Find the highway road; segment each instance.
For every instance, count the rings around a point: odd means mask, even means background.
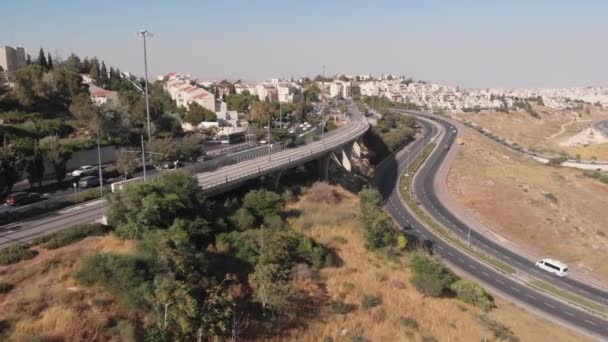
[[[608,321],[567,304],[544,293],[536,290],[516,279],[489,266],[441,239],[432,231],[428,229],[407,210],[400,198],[397,182],[401,174],[405,171],[408,164],[439,132],[438,127],[426,121],[419,120],[423,127],[424,136],[408,146],[407,150],[384,162],[376,171],[374,181],[386,199],[385,206],[394,219],[406,232],[422,241],[430,241],[433,252],[439,255],[451,265],[468,274],[486,286],[532,310],[546,314],[562,324],[578,330],[598,339],[608,339]],[[434,196],[434,189],[428,187],[432,182],[434,175],[447,153],[442,146],[453,144],[457,135],[450,124],[440,121],[439,125],[443,126],[445,134],[436,138],[438,147],[427,160],[424,167],[420,169],[415,179],[414,192],[423,205],[428,205],[428,198]],[[559,281],[571,281],[567,278],[563,279],[555,277],[550,277],[552,285]],[[442,217],[436,212],[430,211],[433,216]],[[513,265],[513,259],[506,262]],[[449,228],[453,222],[447,222]],[[481,236],[475,236],[481,241]],[[514,267],[519,268],[516,263]],[[489,242],[484,242],[489,246]]]
[[[351,117],[349,122],[344,126],[325,134],[323,139],[295,148],[282,150],[270,156],[266,155],[242,161],[236,164],[222,167],[216,170],[196,174],[201,187],[207,192],[226,190],[238,185],[247,180],[282,169],[290,168],[318,158],[356,139],[365,133],[369,127],[368,123],[356,107],[350,106]],[[21,221],[0,227],[0,249],[16,243],[27,243],[35,238],[76,224],[93,222],[103,216],[105,201],[101,200],[96,200],[60,210],[38,218]]]
[[[589,285],[570,277],[556,277],[535,267],[536,260],[530,260],[496,243],[471,228],[471,240],[474,246],[495,257],[511,265],[517,269],[535,278],[542,280],[596,302],[608,305],[608,292]],[[429,159],[429,163],[420,171],[414,190],[416,197],[422,204],[441,224],[455,232],[466,240],[470,228],[459,219],[443,205],[436,195],[434,184],[435,175],[448,151],[442,149]],[[448,132],[445,145],[452,145],[457,135],[455,127],[446,121],[438,120]]]

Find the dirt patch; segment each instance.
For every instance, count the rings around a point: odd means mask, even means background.
[[[460,131],[464,142],[449,174],[448,186],[456,201],[462,205],[472,217],[495,232],[539,256],[551,256],[573,265],[575,272],[585,272],[608,280],[608,266],[605,262],[608,258],[608,218],[605,214],[608,186],[583,176],[581,171],[567,168],[549,167],[514,152],[468,128]]]
[[[288,331],[285,335],[268,340],[319,341],[326,337],[332,337],[334,341],[347,341],[350,337],[361,336],[370,341],[407,341],[433,337],[439,341],[465,341],[494,340],[494,333],[485,325],[480,323],[479,316],[486,314],[455,299],[443,298],[424,298],[409,282],[410,273],[406,257],[389,260],[384,254],[374,254],[364,248],[360,224],[357,215],[349,217],[345,215],[338,224],[303,226],[297,218],[292,221],[296,228],[335,251],[342,263],[340,267],[327,268],[320,271],[318,282],[329,301],[325,301],[319,314],[301,327]],[[562,341],[581,340],[581,337],[565,329],[538,318],[502,300],[496,299],[497,308],[485,316],[499,327],[505,327],[523,341],[548,340]],[[357,212],[358,200],[356,196],[339,188],[341,201],[330,208],[342,212]],[[312,206],[305,199],[292,207],[302,211],[302,215],[322,215],[317,211],[322,211],[329,215],[327,208]],[[380,297],[380,304],[366,311],[360,302],[366,294]],[[319,220],[319,222],[330,222],[330,220]]]

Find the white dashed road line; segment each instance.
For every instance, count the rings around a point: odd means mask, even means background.
[[[533,296],[528,294],[526,296],[531,299],[534,300],[535,300],[537,299]]]
[[[550,304],[545,302],[544,305],[545,305],[553,309],[555,309],[555,306],[554,306]]]

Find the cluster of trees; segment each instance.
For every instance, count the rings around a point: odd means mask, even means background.
[[[145,326],[146,339],[153,341],[186,340],[207,340],[219,337],[234,337],[243,332],[244,323],[275,327],[293,317],[296,296],[289,284],[296,266],[321,267],[332,264],[333,260],[326,249],[289,227],[282,216],[284,202],[278,194],[264,190],[250,191],[242,200],[228,199],[223,205],[206,201],[195,178],[184,172],[172,172],[162,176],[153,182],[133,185],[109,196],[108,220],[115,228],[115,234],[122,238],[137,240],[137,253],[128,255],[107,253],[95,254],[86,258],[75,278],[84,285],[99,285],[116,296],[125,308],[151,312],[153,317]],[[251,290],[242,292],[243,286]]]
[[[365,247],[371,250],[375,250],[383,248],[395,247],[403,251],[407,246],[407,238],[402,234],[397,232],[394,226],[392,218],[386,211],[382,209],[382,196],[378,191],[372,188],[367,188],[362,190],[359,194],[361,216],[364,232]]]
[[[366,145],[371,147],[374,152],[372,159],[373,162],[376,163],[384,159],[391,153],[399,149],[414,139],[416,132],[416,121],[412,116],[396,113],[390,110],[382,111],[382,118],[378,120],[376,125],[365,138]]]
[[[146,121],[145,100],[142,92],[144,81],[126,77],[121,71],[112,67],[108,69],[103,61],[93,58],[81,59],[73,53],[66,59],[53,58],[41,48],[37,58],[33,61],[28,57],[28,65],[14,73],[10,80],[13,86],[9,88],[7,74],[0,69],[0,118],[3,122],[0,132],[0,173],[4,176],[0,184],[0,195],[10,193],[13,183],[27,176],[32,185],[40,184],[45,171],[42,157],[51,161],[55,170],[55,178],[59,181],[65,177],[65,166],[73,151],[90,147],[99,134],[102,144],[133,144],[138,142],[139,136],[145,132]],[[158,137],[173,137],[183,135],[178,116],[186,114],[185,110],[177,107],[159,81],[150,86],[150,109],[153,131]],[[87,84],[83,83],[82,74],[88,74],[95,85],[119,92],[120,105],[95,106],[91,101]],[[213,119],[214,114],[204,112],[205,119]],[[191,112],[195,118],[201,114],[196,109]]]

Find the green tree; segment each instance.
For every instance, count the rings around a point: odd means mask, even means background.
[[[140,163],[135,154],[124,151],[122,151],[118,156],[116,163],[116,168],[120,174],[125,175],[125,177],[132,175],[140,164]]]
[[[28,179],[30,186],[34,186],[37,182],[39,187],[41,186],[44,174],[44,164],[43,157],[38,147],[34,147],[34,154],[28,159],[26,169]]]
[[[108,208],[107,212],[108,220],[111,224],[117,227],[117,234],[127,238],[140,238],[149,230],[167,229],[173,225],[176,218],[193,219],[206,213],[206,204],[197,180],[186,172],[176,171],[164,174],[153,182],[134,184],[118,192],[111,194],[108,200]]]
[[[258,96],[252,95],[246,92],[242,94],[238,94],[234,93],[226,97],[226,101],[228,110],[236,111],[240,113],[244,113],[248,111],[250,107],[253,102],[259,102]]]
[[[150,159],[154,165],[159,165],[167,161],[174,161],[179,159],[180,153],[179,147],[175,141],[171,138],[152,138],[149,142],[147,148],[150,153]]]
[[[274,192],[263,189],[259,190],[253,190],[249,192],[244,196],[241,209],[254,218],[254,226],[258,226],[273,217],[278,217],[283,204],[281,196]],[[252,228],[245,226],[241,226],[241,229]],[[239,215],[245,215],[244,213]]]
[[[262,306],[263,313],[265,316],[268,310],[278,317],[286,315],[292,312],[292,294],[291,289],[285,280],[280,277],[280,269],[279,265],[270,263],[271,264],[260,263],[255,267],[255,271],[249,276],[249,280],[254,288],[254,301],[259,302]]]
[[[91,63],[90,70],[88,70],[89,75],[93,81],[94,85],[100,85],[100,67],[97,58],[92,58]]]
[[[166,332],[170,331],[177,340],[182,340],[192,333],[194,320],[197,314],[197,302],[190,294],[188,285],[182,281],[164,278],[159,280],[154,291],[154,297],[153,301],[159,328]]]
[[[0,193],[5,196],[10,193],[15,183],[20,179],[25,167],[26,160],[23,154],[16,150],[15,146],[9,143],[5,137],[2,145],[0,148]]]
[[[55,177],[58,182],[62,181],[65,177],[66,173],[66,166],[67,162],[71,156],[72,152],[65,147],[57,136],[48,136],[40,141],[40,147],[45,153],[49,161],[52,163],[55,175]]]
[[[195,134],[189,134],[183,138],[179,147],[182,156],[188,160],[194,162],[203,154],[203,139],[201,135]]]
[[[109,81],[108,72],[105,64],[102,60],[99,75],[99,83],[101,87],[106,88],[109,86]]]
[[[0,101],[3,99],[4,95],[8,93],[10,90],[7,79],[6,74],[6,73],[2,67],[0,65]]]
[[[45,55],[43,48],[41,47],[39,51],[38,57],[36,63],[37,64],[42,67],[43,70],[48,70],[49,68]]]
[[[189,123],[195,126],[199,125],[202,121],[218,121],[215,113],[203,107],[197,103],[194,102],[189,105],[189,110],[185,113],[184,117],[184,121]]]
[[[52,56],[51,58],[50,51],[47,55],[47,61],[48,69],[51,70],[54,68],[53,61]]]
[[[79,126],[87,130],[88,135],[92,136],[96,135],[97,129],[101,128],[101,117],[99,109],[91,101],[88,95],[84,93],[72,97],[72,102],[69,108],[70,111],[76,119]]]

